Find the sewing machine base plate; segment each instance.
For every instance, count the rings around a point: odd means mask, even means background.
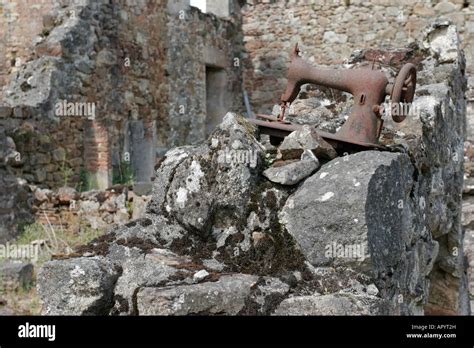
[[[292,132],[302,127],[302,125],[295,124],[281,121],[276,117],[270,115],[258,114],[256,119],[249,119],[250,122],[258,126],[261,133],[269,135],[273,145],[276,145]],[[317,130],[317,133],[325,140],[334,147],[339,154],[348,153],[371,149],[388,150],[385,146],[378,144],[364,143],[338,137],[336,132],[335,134]]]

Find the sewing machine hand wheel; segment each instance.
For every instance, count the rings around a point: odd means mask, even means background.
[[[392,106],[392,119],[396,122],[402,122],[406,118],[407,114],[404,113],[410,109],[411,105],[408,106],[408,108],[404,107],[400,107],[399,103],[411,103],[414,97],[416,82],[416,69],[414,65],[410,63],[406,63],[402,68],[395,79],[390,99]]]

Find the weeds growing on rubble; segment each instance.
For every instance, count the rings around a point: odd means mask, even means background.
[[[71,225],[66,228],[62,226],[54,226],[47,224],[34,223],[23,227],[23,232],[16,240],[10,243],[12,245],[23,246],[39,244],[39,254],[37,260],[28,260],[34,263],[36,270],[45,262],[51,259],[52,255],[68,254],[79,245],[83,245],[104,234],[104,231],[100,229],[94,229],[82,222],[80,222],[76,225]],[[14,290],[0,289],[0,314],[3,312],[18,315],[39,315],[41,311],[41,304],[37,295],[35,283],[27,287]],[[0,264],[7,260],[3,258],[0,258]]]

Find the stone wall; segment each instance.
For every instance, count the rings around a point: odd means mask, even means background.
[[[0,88],[6,84],[8,80],[8,76],[14,72],[24,63],[28,60],[33,51],[34,43],[39,39],[39,35],[46,29],[49,24],[53,19],[52,14],[62,1],[58,0],[30,0],[18,1],[0,0],[0,50],[1,54],[0,65]]]
[[[125,149],[124,144],[128,136],[127,121],[140,120],[147,126],[157,117],[162,96],[154,94],[163,80],[164,68],[160,60],[161,42],[155,42],[165,24],[163,4],[146,3],[132,4],[127,8],[105,2],[86,2],[61,8],[34,48],[35,54],[11,79],[10,84],[3,89],[1,124],[12,134],[22,158],[17,167],[17,175],[25,177],[29,182],[49,187],[57,187],[63,185],[104,188],[110,186],[112,165],[119,166]],[[65,103],[88,106],[83,109],[75,109],[72,115],[58,115],[58,107]],[[153,30],[142,31],[146,27]]]
[[[460,38],[460,48],[464,50],[466,62],[467,88],[466,94],[467,106],[467,118],[465,138],[465,177],[467,185],[464,190],[464,224],[466,231],[466,251],[472,265],[474,257],[472,222],[472,183],[474,153],[472,144],[474,133],[474,8],[473,1],[400,1],[396,3],[387,0],[365,1],[305,1],[247,1],[247,5],[243,8],[243,30],[246,55],[244,76],[246,88],[251,97],[252,105],[256,112],[268,113],[278,101],[286,83],[286,72],[289,61],[288,55],[294,43],[299,43],[305,57],[315,65],[324,65],[345,62],[353,49],[371,48],[376,50],[392,47],[400,47],[417,42],[425,35],[424,28],[437,18],[449,20],[456,25]],[[390,62],[382,56],[371,55],[377,66],[397,65],[396,61]],[[471,289],[474,285],[474,276],[471,276]],[[312,110],[313,115],[319,110]]]
[[[252,0],[243,9],[243,29],[245,49],[245,85],[251,99],[255,112],[270,112],[273,105],[277,103],[286,83],[286,74],[291,48],[298,42],[305,58],[314,64],[341,64],[354,49],[373,48],[403,47],[421,38],[423,28],[438,17],[451,20],[457,27],[461,37],[461,47],[465,50],[468,76],[474,76],[474,2],[461,0],[443,1],[419,1],[403,0],[395,3],[389,0],[364,1],[360,0],[342,1],[319,0],[313,1],[292,1],[278,0],[264,1]],[[474,80],[470,89],[469,99],[474,99]]]
[[[150,182],[155,162],[155,147],[159,154],[173,146],[191,143],[204,139],[208,132],[210,120],[206,118],[208,104],[212,106],[213,98],[206,95],[206,67],[222,72],[224,87],[220,99],[223,103],[224,113],[230,109],[238,109],[241,103],[241,75],[239,54],[241,50],[240,13],[237,4],[229,18],[221,19],[186,5],[174,9],[165,2],[146,1],[140,2],[77,1],[61,6],[57,5],[48,13],[54,2],[44,1],[42,5],[39,18],[44,12],[42,32],[35,37],[34,44],[27,45],[27,34],[20,43],[25,47],[25,54],[33,52],[17,70],[13,71],[0,99],[0,121],[14,139],[22,158],[16,166],[16,174],[35,184],[51,187],[66,185],[84,188],[96,187],[107,188],[112,184],[112,178],[131,162],[134,176]],[[63,102],[94,106],[94,115],[57,116],[57,105]],[[137,139],[136,127],[143,130],[140,136],[145,140]],[[17,15],[26,20],[25,10]],[[139,156],[142,151],[150,155]]]
[[[11,169],[10,164],[15,161],[17,154],[13,140],[5,134],[4,130],[0,128],[0,224],[0,243],[3,243],[17,236],[21,231],[22,226],[32,223],[34,219],[32,212],[33,198],[31,190],[27,184],[26,180],[16,177]]]
[[[167,58],[167,73],[170,77],[169,82],[169,108],[167,114],[167,121],[163,127],[158,127],[159,139],[166,140],[162,145],[165,149],[175,146],[194,143],[203,140],[209,133],[209,129],[218,124],[227,110],[234,110],[238,111],[242,109],[242,64],[241,60],[242,42],[240,14],[240,9],[236,1],[231,16],[226,19],[220,18],[213,14],[204,14],[195,7],[185,7],[182,12],[171,13],[168,22]],[[223,75],[223,81],[219,87],[220,95],[207,95],[210,87],[205,84],[210,82],[209,75],[220,70]],[[218,99],[222,99],[224,111],[217,120],[212,120],[207,109]]]

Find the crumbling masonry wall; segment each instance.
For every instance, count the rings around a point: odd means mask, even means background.
[[[173,146],[191,143],[204,139],[206,135],[206,66],[222,69],[226,75],[226,107],[238,110],[241,99],[241,75],[239,54],[241,50],[240,13],[238,5],[227,19],[205,14],[189,6],[173,8],[166,2],[147,1],[143,2],[73,1],[45,1],[41,2],[40,10],[32,29],[17,42],[22,48],[22,58],[18,67],[8,70],[11,74],[0,98],[0,124],[14,140],[21,158],[14,166],[16,174],[37,185],[52,188],[65,185],[86,189],[94,187],[109,188],[115,173],[122,174],[132,155],[136,172],[147,166],[147,169],[137,174],[150,181],[155,163],[155,150],[160,154]],[[56,116],[56,104],[62,101],[94,104],[95,115]],[[4,9],[17,9],[2,12],[2,25],[18,17],[23,24],[27,20],[26,11],[12,5]],[[6,57],[15,47],[7,46],[15,37],[7,30],[4,35],[7,47]],[[132,141],[138,137],[145,138],[136,149]],[[147,156],[137,159],[143,152],[149,152]],[[234,57],[237,61],[234,69]]]
[[[225,76],[225,84],[221,87],[227,110],[242,111],[242,64],[241,59],[242,41],[240,7],[235,0],[230,16],[224,19],[212,14],[204,14],[195,7],[187,6],[177,9],[169,15],[168,24],[168,37],[163,39],[167,46],[166,69],[169,78],[169,101],[166,120],[158,130],[159,145],[163,151],[175,146],[195,143],[206,138],[209,133],[206,125],[213,120],[207,119],[207,102],[216,96],[207,95],[206,76],[209,69],[221,70]]]
[[[473,143],[474,129],[474,4],[470,1],[453,0],[443,1],[400,1],[396,3],[386,0],[364,1],[357,0],[353,1],[254,1],[248,1],[243,10],[243,26],[245,50],[245,86],[250,95],[254,111],[268,113],[277,102],[280,95],[286,84],[286,70],[289,60],[289,53],[294,43],[299,43],[304,57],[315,65],[339,64],[345,62],[353,50],[362,48],[373,49],[366,58],[375,62],[375,66],[397,65],[398,58],[377,54],[377,50],[393,47],[400,47],[420,41],[424,36],[423,27],[437,19],[446,19],[456,25],[460,38],[460,47],[465,52],[467,82],[466,101],[467,120],[464,133],[465,161],[464,196],[463,207],[464,213],[463,224],[466,236],[465,248],[471,268],[471,293],[474,293],[474,233],[472,225],[474,206],[472,201],[474,149]],[[309,108],[300,111],[308,112]]]
[[[50,27],[43,31],[39,41],[35,47],[33,56],[12,76],[8,85],[4,87],[1,104],[1,124],[14,139],[21,157],[16,166],[17,175],[26,178],[29,182],[49,187],[56,187],[64,185],[76,186],[80,183],[85,187],[108,187],[111,183],[112,164],[118,164],[127,128],[127,122],[134,119],[142,121],[147,127],[157,116],[161,98],[150,92],[157,90],[164,73],[163,64],[159,63],[160,42],[150,41],[153,52],[144,52],[143,42],[136,42],[138,37],[148,41],[148,35],[135,28],[156,28],[150,32],[159,33],[164,24],[155,14],[164,13],[162,8],[151,3],[146,6],[133,5],[126,10],[106,2],[81,2],[81,5],[71,5],[58,8]],[[94,104],[95,114],[79,114],[64,116],[57,116],[57,103],[62,101]]]
[[[39,37],[43,30],[47,30],[48,22],[53,20],[52,12],[54,7],[59,6],[60,0],[52,1],[53,0],[46,1],[30,0],[18,1],[0,0],[0,50],[1,54],[0,65],[0,89],[8,82],[9,76],[17,70],[17,68],[27,61],[33,51],[34,43]]]

